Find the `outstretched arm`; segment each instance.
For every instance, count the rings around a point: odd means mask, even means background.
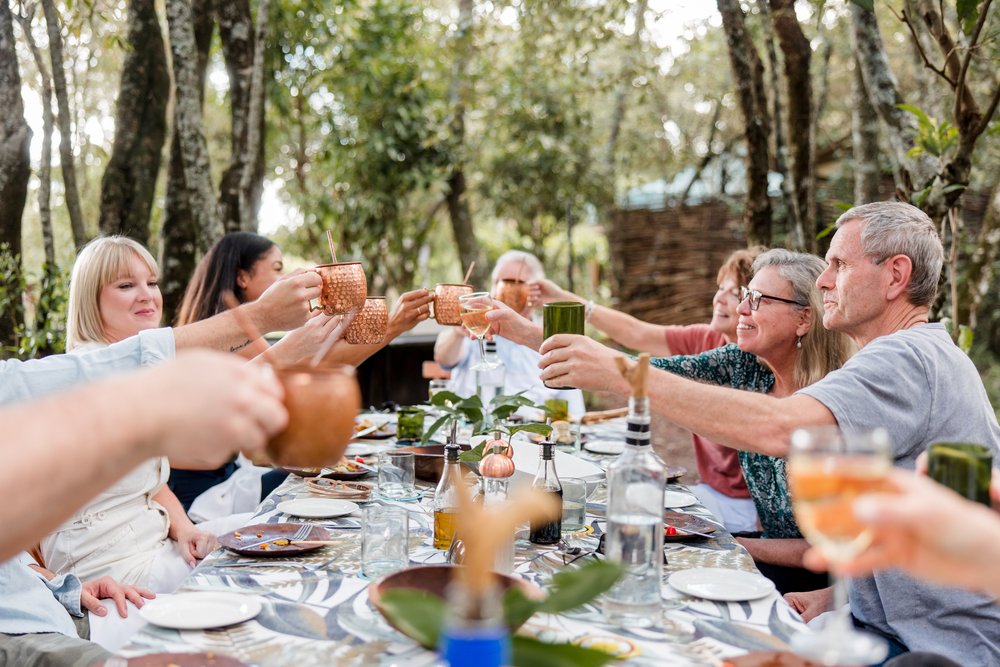
[[[41,399],[0,409],[0,422],[5,425],[0,441],[5,465],[0,466],[0,488],[4,489],[6,499],[0,510],[6,536],[0,545],[0,559],[8,558],[46,536],[87,501],[148,458],[166,456],[189,468],[217,468],[237,450],[261,450],[271,435],[284,428],[288,415],[281,402],[282,389],[276,378],[234,356],[201,351],[183,354],[178,360]]]

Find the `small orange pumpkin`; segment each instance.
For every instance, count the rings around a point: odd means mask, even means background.
[[[504,478],[513,476],[515,469],[513,461],[513,449],[509,443],[501,439],[499,432],[495,432],[493,439],[485,442],[484,451],[491,452],[484,456],[479,465],[480,475],[491,478]]]

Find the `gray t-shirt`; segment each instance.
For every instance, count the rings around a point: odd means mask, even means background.
[[[932,443],[940,441],[980,442],[992,448],[997,461],[1000,444],[1000,429],[975,365],[952,341],[941,324],[925,324],[878,338],[864,347],[841,368],[820,381],[798,391],[823,403],[833,414],[841,428],[848,432],[868,431],[881,426],[891,434],[896,466],[913,469],[916,457]],[[955,589],[926,584],[892,569],[852,581],[850,593],[852,614],[863,622],[899,640],[911,650],[933,651],[964,665],[1000,664],[1000,608],[992,598]]]

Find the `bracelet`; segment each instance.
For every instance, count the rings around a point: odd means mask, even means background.
[[[595,304],[593,300],[589,300],[585,308],[585,322],[589,322],[593,314]]]

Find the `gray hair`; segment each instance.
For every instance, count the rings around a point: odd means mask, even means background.
[[[875,202],[854,207],[842,214],[835,223],[838,228],[850,221],[858,219],[864,223],[860,238],[862,251],[879,263],[895,255],[905,255],[911,260],[912,272],[907,292],[910,303],[917,306],[930,306],[935,299],[944,259],[944,250],[935,226],[927,214],[916,207],[902,202]]]
[[[510,262],[523,262],[528,275],[523,276],[523,280],[528,281],[536,279],[543,279],[546,277],[544,268],[541,262],[534,254],[521,250],[508,250],[500,255],[494,264],[492,275],[492,281],[495,282],[499,272],[499,268],[504,264]]]
[[[816,280],[825,269],[826,263],[817,256],[776,248],[762,253],[754,260],[752,268],[754,275],[766,267],[775,267],[781,277],[788,281],[793,290],[793,299],[808,306],[793,306],[801,310],[810,309],[810,331],[800,339],[801,347],[792,373],[797,387],[807,386],[825,377],[827,373],[842,366],[854,351],[853,343],[846,335],[825,329],[822,324],[823,308],[822,294],[816,285]]]

